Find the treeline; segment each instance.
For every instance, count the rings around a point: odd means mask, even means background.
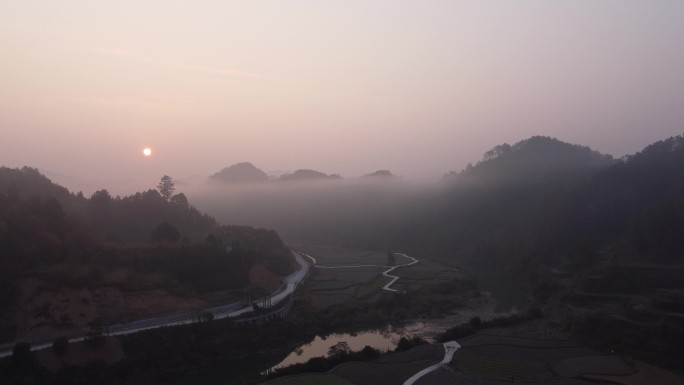
[[[448,329],[437,337],[438,342],[444,342],[458,340],[474,334],[481,330],[492,328],[498,328],[514,326],[536,319],[543,318],[543,312],[539,307],[533,306],[522,312],[498,317],[485,321],[478,317],[473,317],[466,323],[459,324]]]
[[[142,242],[150,240],[156,228],[162,223],[168,223],[178,230],[181,239],[188,241],[200,241],[215,229],[217,223],[212,217],[201,213],[195,208],[189,204],[184,194],[177,194],[168,199],[164,199],[158,190],[150,190],[123,197],[112,197],[107,190],[98,190],[88,199],[76,197],[77,204],[84,216],[106,239],[116,242]]]
[[[21,294],[22,283],[29,279],[39,280],[46,287],[59,288],[94,289],[105,284],[117,287],[124,292],[148,289],[165,289],[174,295],[195,295],[215,291],[241,288],[249,284],[249,271],[255,264],[262,264],[275,275],[289,274],[296,267],[293,256],[275,231],[239,226],[219,226],[215,220],[191,206],[183,194],[176,194],[166,199],[155,189],[125,197],[112,197],[103,189],[88,199],[79,194],[71,194],[32,168],[14,169],[0,168],[0,217],[0,340],[14,339],[13,316]],[[107,273],[124,268],[125,280],[105,281]]]
[[[345,362],[360,361],[371,361],[388,354],[410,350],[415,347],[428,344],[429,343],[420,337],[402,337],[393,351],[384,351],[368,346],[358,351],[352,351],[346,342],[339,342],[330,347],[326,356],[314,357],[303,363],[294,364],[289,366],[277,369],[268,377],[271,378],[294,375],[302,373],[321,372],[326,372]]]
[[[52,182],[37,170],[29,167],[18,169],[0,167],[0,192],[24,198],[40,197],[41,199],[56,200],[66,212],[79,215],[84,222],[96,230],[97,234],[107,241],[116,242],[146,242],[151,240],[154,230],[162,223],[172,224],[179,232],[181,239],[188,241],[200,241],[217,227],[216,219],[202,213],[189,203],[187,198],[182,192],[168,197],[163,197],[158,190],[152,189],[123,197],[113,196],[105,189],[97,191],[87,198],[81,192],[74,193]]]
[[[227,234],[231,247],[231,255],[238,259],[247,261],[249,264],[262,263],[271,271],[280,275],[285,275],[293,272],[295,268],[292,255],[276,231],[265,229],[256,229],[246,226],[226,226],[218,231]]]

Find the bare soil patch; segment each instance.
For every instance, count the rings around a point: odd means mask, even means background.
[[[88,330],[90,322],[100,317],[108,324],[126,322],[160,315],[200,309],[207,307],[205,302],[198,299],[175,296],[164,290],[144,290],[125,293],[115,286],[103,286],[93,290],[82,288],[77,289],[64,287],[57,288],[38,280],[27,280],[21,287],[22,293],[20,311],[15,312],[15,322],[18,337],[30,335],[33,341],[49,341],[65,333],[76,330]]]

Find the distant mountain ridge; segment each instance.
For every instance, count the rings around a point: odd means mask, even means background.
[[[377,171],[364,175],[363,174],[363,178],[396,178],[397,176],[393,174],[388,170],[377,170]]]
[[[209,177],[209,182],[232,183],[238,184],[257,183],[261,183],[270,181],[289,182],[332,180],[337,180],[344,179],[338,174],[327,174],[323,172],[311,169],[298,169],[293,172],[288,172],[276,177],[269,177],[267,173],[248,162],[242,162],[226,167]],[[387,170],[380,170],[364,175],[360,178],[396,178],[396,176]]]
[[[337,179],[341,179],[341,176],[338,174],[331,174],[329,175],[322,172],[310,169],[298,169],[292,173],[284,174],[277,179],[280,181],[307,181],[316,180]]]
[[[23,196],[39,196],[44,198],[51,197],[57,200],[62,204],[68,204],[72,199],[72,194],[64,187],[58,184],[54,183],[37,169],[25,166],[20,169],[9,168],[2,166],[0,169],[0,192],[12,191],[17,194]]]
[[[221,171],[210,176],[210,181],[216,181],[226,183],[259,183],[268,181],[269,179],[268,175],[262,170],[256,167],[252,163],[246,162],[241,162],[222,169]]]
[[[542,136],[534,136],[512,145],[506,143],[499,145],[484,153],[483,159],[474,166],[470,164],[459,173],[451,172],[446,175],[445,179],[458,185],[481,184],[503,185],[539,181],[550,183],[559,178],[571,178],[580,177],[614,164],[615,160],[609,155],[602,154],[585,146],[566,143],[554,138]]]

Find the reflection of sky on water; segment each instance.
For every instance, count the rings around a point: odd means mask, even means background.
[[[346,342],[352,351],[362,350],[366,345],[382,351],[393,350],[402,337],[420,337],[431,343],[435,343],[435,338],[449,328],[468,321],[473,317],[477,316],[484,320],[488,320],[501,315],[495,311],[496,303],[487,293],[471,304],[473,308],[461,308],[446,317],[437,319],[426,319],[403,325],[402,327],[396,327],[388,326],[383,329],[370,330],[354,333],[336,333],[324,337],[316,336],[314,340],[298,347],[293,351],[281,362],[271,369],[280,368],[299,363],[303,363],[314,357],[327,356],[330,348],[340,342]]]
[[[402,336],[407,336],[405,328],[393,328],[389,327],[385,329],[374,330],[352,333],[332,334],[324,337],[316,336],[313,341],[297,348],[292,352],[280,363],[273,368],[285,367],[293,364],[305,362],[314,357],[327,356],[330,347],[340,342],[346,342],[352,351],[362,350],[366,345],[382,351],[391,350],[395,348]]]

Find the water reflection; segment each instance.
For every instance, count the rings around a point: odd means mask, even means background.
[[[293,350],[283,361],[270,369],[271,370],[280,368],[299,363],[303,363],[314,357],[326,357],[331,347],[345,341],[352,351],[357,351],[362,350],[366,345],[382,351],[394,350],[402,337],[412,336],[411,327],[397,327],[387,326],[386,328],[350,333],[337,333],[325,336],[316,336],[314,340]]]
[[[461,308],[456,312],[439,319],[424,319],[397,326],[388,325],[384,328],[356,332],[331,334],[326,336],[316,336],[313,341],[295,348],[283,361],[270,368],[267,372],[294,364],[307,362],[310,358],[327,356],[331,347],[341,342],[346,342],[351,351],[361,351],[366,345],[382,351],[394,350],[402,337],[420,337],[430,343],[434,343],[437,336],[452,326],[467,322],[473,317],[477,316],[484,320],[488,320],[501,315],[495,311],[496,303],[488,294],[483,296],[470,308]]]

